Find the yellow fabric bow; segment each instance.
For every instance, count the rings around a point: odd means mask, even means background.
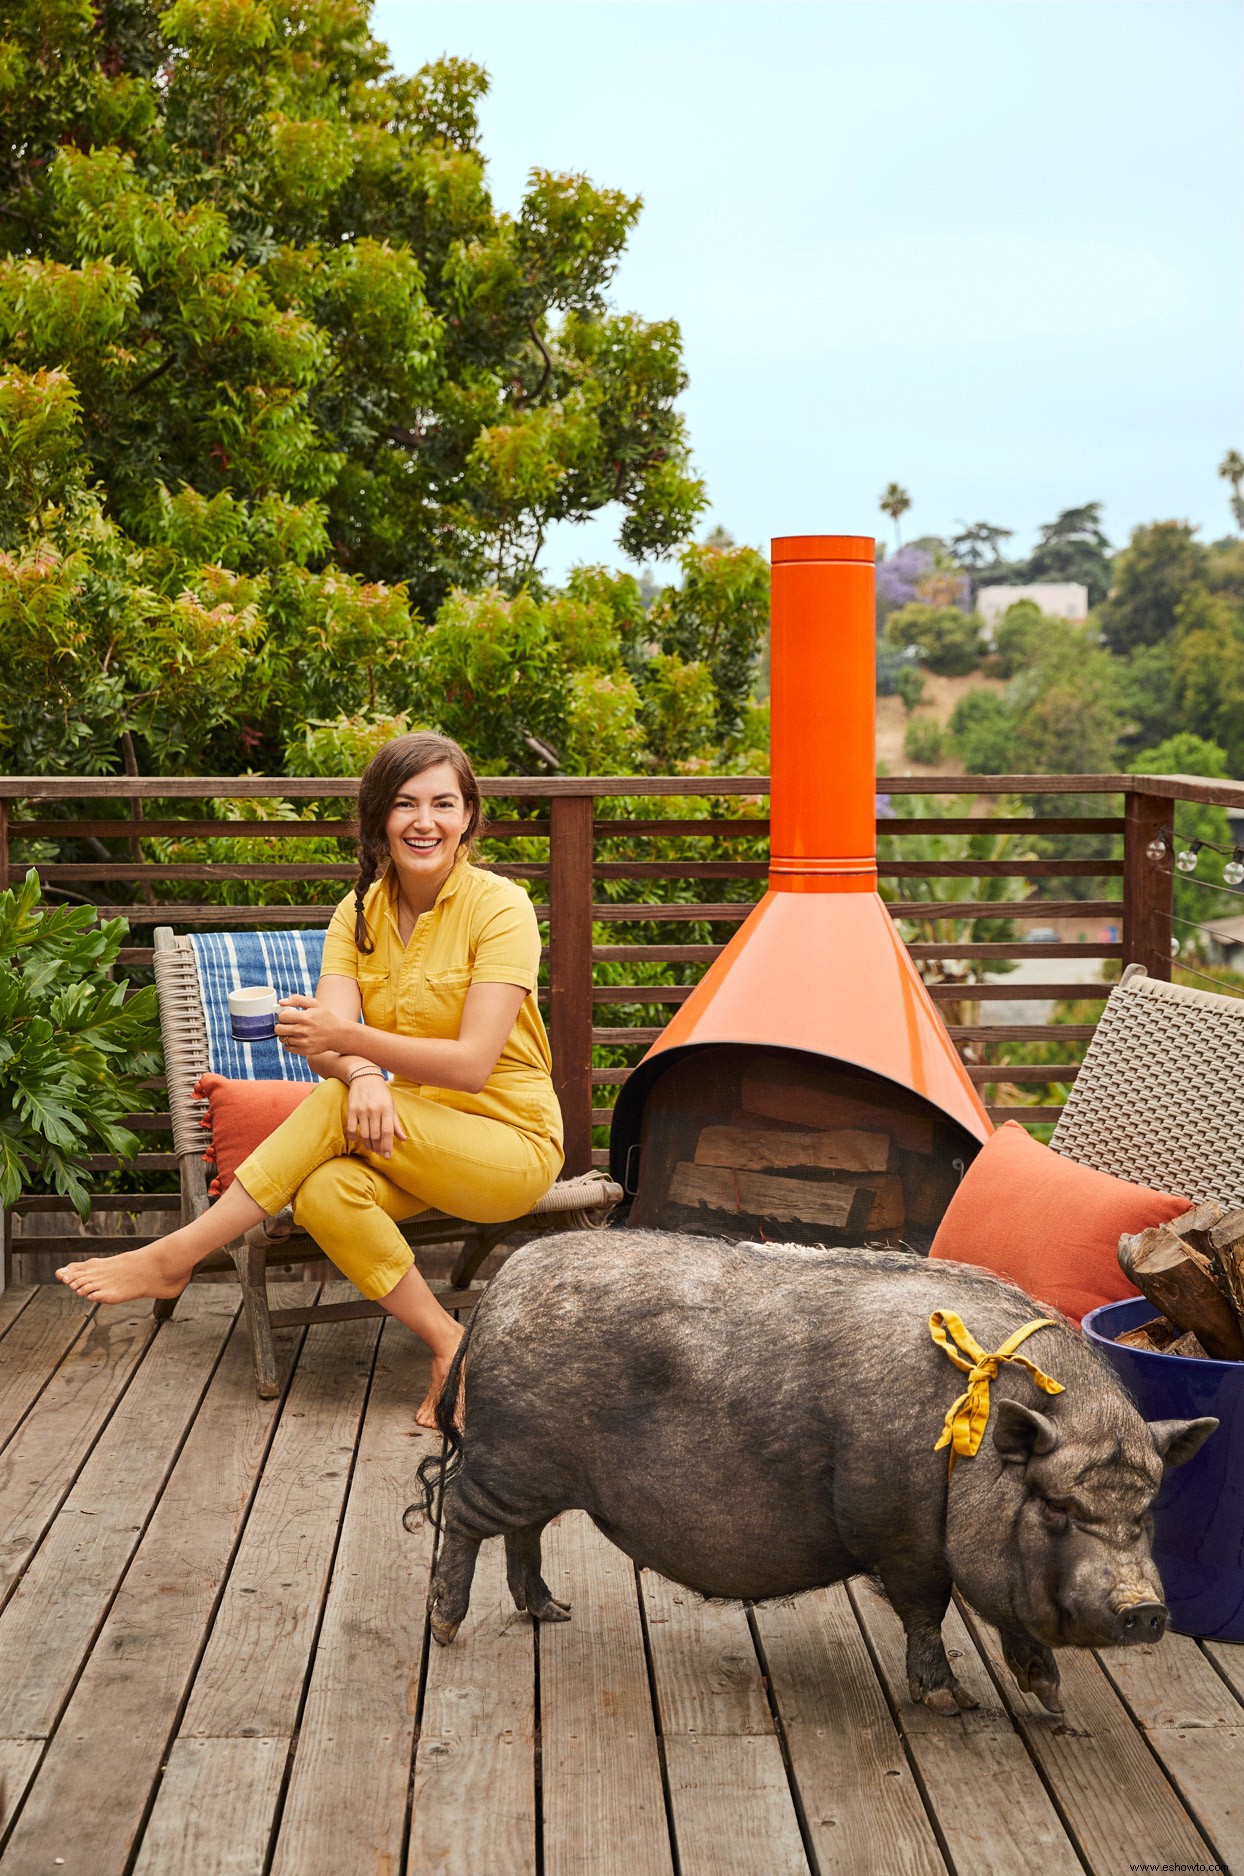
[[[1064,1391],[1062,1385],[1041,1371],[1032,1360],[1014,1352],[1031,1333],[1054,1322],[1051,1318],[1036,1318],[1011,1334],[997,1351],[989,1354],[975,1340],[956,1313],[938,1310],[928,1320],[933,1340],[942,1347],[952,1362],[969,1376],[967,1390],[954,1401],[946,1414],[943,1430],[933,1450],[950,1445],[949,1471],[953,1472],[956,1455],[975,1456],[986,1426],[989,1412],[989,1383],[997,1376],[1002,1361],[1010,1361],[1025,1368],[1036,1385],[1050,1395]]]

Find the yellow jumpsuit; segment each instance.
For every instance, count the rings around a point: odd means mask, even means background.
[[[553,1184],[562,1165],[562,1119],[551,1081],[551,1055],[535,996],[541,941],[531,901],[520,886],[459,859],[430,911],[419,918],[405,947],[398,928],[395,878],[390,870],[370,888],[363,903],[373,953],[360,953],[354,941],[354,897],[339,904],[326,935],[321,974],[357,979],[365,1024],[403,1037],[457,1039],[466,995],[472,982],[504,982],[528,990],[518,1018],[484,1090],[472,1095],[395,1078],[390,1084],[405,1141],[394,1141],[390,1160],[350,1141],[346,1134],[347,1088],[335,1079],[325,1080],[237,1169],[240,1185],[271,1214],[292,1202],[295,1219],[364,1295],[376,1299],[388,1294],[414,1262],[397,1225],[431,1206],[477,1222],[498,1222],[521,1215]]]

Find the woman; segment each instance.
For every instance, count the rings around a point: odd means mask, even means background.
[[[328,930],[316,995],[283,998],[277,1032],[286,1048],[305,1057],[323,1082],[241,1166],[230,1188],[197,1220],[137,1251],[69,1264],[55,1274],[92,1303],[179,1295],[198,1261],[292,1202],[295,1217],[355,1285],[423,1339],[433,1355],[431,1387],[415,1418],[427,1427],[462,1331],[416,1270],[398,1225],[431,1206],[482,1223],[521,1216],[552,1185],[562,1164],[562,1124],[552,1084],[550,1052],[535,998],[540,942],[533,906],[522,888],[470,863],[482,813],[478,785],[464,751],[448,738],[422,732],[397,738],[382,749],[364,771],[359,794],[360,870],[354,893],[337,907]]]

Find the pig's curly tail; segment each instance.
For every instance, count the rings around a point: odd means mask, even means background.
[[[407,1507],[402,1520],[405,1529],[410,1533],[417,1529],[420,1516],[430,1521],[439,1531],[441,1519],[437,1506],[438,1497],[443,1501],[444,1490],[460,1471],[463,1460],[463,1432],[456,1422],[456,1410],[460,1392],[462,1371],[475,1322],[475,1312],[458,1346],[435,1409],[436,1424],[445,1441],[441,1453],[428,1455],[419,1465],[416,1476],[423,1493],[423,1505],[413,1504]]]

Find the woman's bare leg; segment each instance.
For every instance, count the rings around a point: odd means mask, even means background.
[[[411,1330],[428,1346],[433,1356],[431,1380],[428,1391],[415,1416],[418,1425],[436,1429],[435,1406],[463,1333],[462,1326],[442,1307],[417,1269],[412,1265],[391,1291],[380,1300],[384,1310]]]
[[[176,1298],[186,1286],[196,1265],[210,1253],[224,1247],[268,1215],[235,1179],[226,1192],[194,1221],[137,1250],[71,1263],[57,1269],[56,1277],[90,1303],[116,1303],[145,1298]]]

